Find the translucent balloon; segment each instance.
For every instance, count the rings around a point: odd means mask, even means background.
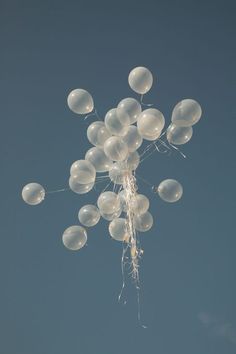
[[[153,218],[151,214],[148,211],[144,213],[139,215],[135,215],[134,218],[134,225],[136,230],[141,232],[145,232],[151,229],[151,228],[153,224]]]
[[[87,136],[90,143],[98,147],[99,147],[103,148],[104,144],[107,139],[111,137],[111,133],[109,132],[105,126],[104,122],[98,121],[96,121],[89,125],[89,126],[87,130]]]
[[[63,234],[62,239],[64,246],[70,250],[71,250],[75,251],[80,249],[86,244],[87,240],[87,233],[85,229],[81,226],[77,225],[73,226],[72,226],[66,229]]]
[[[97,172],[103,172],[107,171],[112,167],[113,163],[113,161],[108,158],[104,152],[103,149],[96,147],[94,147],[90,149],[86,152],[85,159],[89,161],[95,168]]]
[[[140,194],[136,194],[132,201],[131,202],[131,207],[134,214],[138,215],[143,214],[148,211],[149,207],[149,202],[148,198],[144,195]]]
[[[25,186],[24,187],[22,191],[22,197],[25,202],[30,205],[35,205],[39,204],[44,200],[45,196],[45,191],[44,189],[40,184],[36,183],[30,183]]]
[[[123,184],[124,178],[126,175],[130,173],[130,171],[128,168],[126,163],[122,162],[118,162],[114,163],[109,171],[109,176],[112,182],[116,184]]]
[[[130,73],[128,79],[129,84],[132,90],[140,94],[144,94],[148,92],[152,86],[153,82],[153,78],[152,74],[147,68],[143,67],[135,67]]]
[[[187,127],[177,126],[175,124],[171,124],[168,128],[166,133],[167,139],[171,144],[177,145],[181,145],[187,143],[191,138],[193,133],[193,129],[191,126]]]
[[[109,232],[112,238],[118,241],[122,241],[126,240],[127,236],[128,236],[127,232],[126,219],[124,218],[117,218],[110,222],[109,227]]]
[[[85,226],[90,227],[95,225],[99,222],[100,218],[100,213],[97,207],[93,205],[85,205],[79,210],[78,217],[81,224]]]
[[[94,167],[89,161],[85,160],[78,160],[73,163],[70,170],[70,174],[77,177],[77,181],[82,184],[88,184],[94,182],[96,177],[96,171]]]
[[[128,157],[125,162],[127,167],[131,170],[136,170],[140,162],[140,157],[137,151],[135,151],[131,153],[128,156]]]
[[[137,124],[138,130],[140,134],[144,139],[151,140],[156,140],[160,135],[164,125],[164,117],[161,112],[155,109],[156,110],[152,109],[155,111],[154,114],[152,110],[148,109],[144,111],[143,111],[138,118]]]
[[[132,98],[126,98],[121,101],[120,102],[117,107],[122,109],[126,111],[128,113],[130,121],[130,125],[131,124],[135,123],[142,110],[141,107],[141,105],[136,99]]]
[[[126,143],[122,141],[123,140],[119,137],[113,136],[106,140],[106,141],[104,145],[104,151],[108,158],[109,158],[114,161],[121,161],[125,160],[128,154],[128,147]]]
[[[121,190],[118,194],[120,201],[122,211],[126,212],[127,210],[127,191],[125,190]]]
[[[174,108],[171,119],[174,124],[180,126],[191,126],[197,123],[201,117],[202,113],[201,107],[198,102],[192,99],[185,99],[181,101],[174,107]]]
[[[101,193],[97,201],[97,203],[99,210],[103,213],[108,214],[112,214],[120,209],[120,200],[117,194],[113,192],[109,191]]]
[[[100,211],[101,216],[105,219],[105,220],[110,221],[114,219],[119,217],[120,216],[122,211],[121,208],[120,209],[113,213],[112,214],[104,213]]]
[[[78,194],[83,194],[87,193],[93,188],[95,183],[94,182],[86,184],[81,184],[78,180],[77,176],[70,176],[69,181],[69,186],[72,191]]]
[[[109,132],[114,135],[119,136],[123,136],[127,132],[130,122],[129,115],[123,110],[119,108],[114,108],[110,110],[106,113],[105,120],[105,125]]]
[[[126,133],[122,138],[122,139],[127,145],[130,152],[133,152],[139,148],[142,144],[143,140],[136,126],[129,126],[129,127]]]
[[[165,179],[167,180],[163,180],[159,185],[157,190],[160,197],[162,199],[167,202],[168,202],[172,203],[177,201],[181,198],[183,193],[183,189],[180,183],[177,181],[173,179]]]
[[[74,113],[81,114],[87,114],[93,111],[94,107],[94,104],[93,99],[90,93],[83,89],[74,89],[74,90],[70,92],[68,96],[67,101],[69,107]]]

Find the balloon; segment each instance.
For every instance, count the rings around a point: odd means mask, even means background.
[[[94,167],[89,161],[85,160],[78,160],[73,163],[70,170],[70,174],[77,177],[77,181],[81,184],[87,184],[92,183],[95,181],[96,175],[96,171]]]
[[[84,194],[88,192],[93,188],[95,183],[94,182],[86,184],[82,184],[78,182],[78,180],[77,176],[70,176],[69,181],[69,186],[72,191],[78,194]]]
[[[136,230],[141,232],[145,232],[151,229],[151,228],[153,224],[153,218],[151,214],[148,211],[144,213],[139,215],[135,215],[134,218],[134,225]]]
[[[109,171],[109,176],[112,182],[116,184],[123,184],[123,180],[125,176],[126,175],[130,173],[130,171],[127,166],[125,162],[117,162],[113,164],[113,165]]]
[[[99,210],[103,213],[108,214],[112,214],[120,209],[120,200],[117,194],[113,192],[109,191],[101,193],[97,201],[97,203]]]
[[[127,130],[130,123],[130,119],[128,113],[125,111],[119,108],[114,108],[110,110],[106,113],[105,120],[105,125],[109,132],[114,135],[118,136],[122,136],[126,134]]]
[[[140,134],[144,139],[151,140],[156,140],[160,135],[163,128],[164,121],[164,117],[161,112],[155,109],[155,113],[151,112],[153,111],[149,109],[148,110],[144,110],[138,118],[137,124],[138,130]]]
[[[126,212],[127,210],[127,201],[126,203],[127,198],[127,194],[126,190],[121,190],[118,194],[120,201],[122,211]]]
[[[114,161],[121,161],[125,160],[128,154],[128,147],[126,143],[122,141],[123,140],[119,137],[113,136],[106,140],[106,141],[104,145],[104,151],[108,158],[109,158]]]
[[[85,160],[89,161],[94,167],[95,168],[97,172],[104,172],[109,170],[112,166],[113,162],[107,157],[102,149],[97,147],[90,148],[87,152],[85,156]]]
[[[98,209],[96,206],[92,205],[85,205],[79,210],[78,217],[81,224],[85,226],[90,227],[95,225],[99,222],[100,218],[100,214]]]
[[[105,126],[104,122],[98,121],[96,121],[89,125],[89,126],[87,130],[87,136],[90,143],[98,147],[99,147],[103,148],[104,144],[107,139],[111,137],[111,133],[109,132]]]
[[[167,202],[172,203],[177,201],[181,198],[183,193],[183,189],[180,183],[177,181],[173,179],[165,179],[167,180],[163,180],[159,185],[157,190],[160,197],[162,199]]]
[[[138,215],[143,214],[148,211],[149,207],[149,202],[148,198],[144,195],[140,194],[136,194],[132,201],[131,200],[131,204],[132,212],[136,215]]]
[[[120,216],[122,211],[121,208],[115,212],[111,214],[107,214],[100,211],[101,216],[105,219],[105,220],[110,221],[114,219],[119,217]]]
[[[193,129],[191,126],[187,127],[177,126],[176,125],[172,123],[168,128],[166,133],[167,139],[171,144],[177,145],[181,145],[187,143],[191,138],[193,133]]]
[[[45,191],[43,187],[40,184],[36,183],[30,183],[25,186],[24,187],[22,191],[22,197],[25,202],[30,205],[37,205],[41,203],[44,200],[45,196]]]
[[[130,121],[130,125],[131,124],[135,123],[142,110],[141,107],[141,105],[136,99],[132,98],[126,98],[122,100],[121,100],[118,105],[117,107],[122,109],[128,113]]]
[[[85,229],[81,226],[77,225],[73,226],[72,226],[66,229],[63,234],[62,239],[64,246],[70,250],[71,250],[75,251],[80,249],[86,244],[87,240],[87,233]]]
[[[122,138],[122,139],[127,145],[130,152],[133,152],[139,148],[142,144],[143,140],[136,126],[129,126],[129,127],[126,133]]]
[[[94,107],[94,104],[93,99],[89,92],[83,89],[75,89],[69,93],[67,100],[68,105],[70,109],[71,110],[75,113],[80,114],[87,114],[93,111]]]
[[[127,237],[128,236],[127,232],[126,219],[124,218],[117,218],[113,220],[112,220],[109,225],[109,232],[112,238],[118,241],[124,241]]]
[[[131,88],[131,89],[137,93],[142,94],[144,94],[148,92],[152,86],[153,82],[153,78],[152,74],[147,68],[143,67],[135,67],[129,74],[128,81]]]
[[[128,155],[128,157],[125,162],[127,166],[130,170],[136,170],[140,162],[140,157],[137,151],[135,151],[133,152]]]
[[[202,113],[201,107],[198,102],[192,99],[185,99],[181,101],[174,107],[174,108],[171,119],[174,124],[180,126],[191,126],[197,123],[201,117]]]

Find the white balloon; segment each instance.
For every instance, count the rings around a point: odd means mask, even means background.
[[[94,182],[86,184],[81,184],[78,180],[77,176],[70,176],[69,181],[69,186],[72,191],[78,194],[83,194],[87,193],[93,188],[95,183]]]
[[[131,152],[128,156],[125,162],[127,166],[130,170],[136,170],[140,162],[140,157],[137,151],[133,151],[135,152]]]
[[[126,212],[127,210],[127,191],[125,190],[121,190],[118,194],[120,201],[122,211]]]
[[[144,139],[149,140],[157,140],[160,135],[163,128],[163,125],[164,117],[160,111],[156,110],[155,109],[155,113],[154,113],[148,109],[144,111],[143,111],[138,118],[137,124],[138,130],[140,134]]]
[[[149,207],[149,199],[144,195],[140,194],[136,194],[132,201],[131,200],[131,204],[132,212],[136,215],[138,215],[143,214],[148,211]]]
[[[201,107],[198,102],[192,99],[185,99],[181,101],[174,107],[174,108],[171,119],[174,124],[180,126],[191,126],[195,124],[200,120],[202,113]]]
[[[96,171],[94,167],[89,161],[85,160],[77,160],[71,165],[70,174],[77,177],[77,181],[82,184],[87,184],[92,183],[95,181],[96,175]]]
[[[110,222],[109,227],[109,232],[112,238],[118,241],[125,241],[128,235],[127,230],[127,226],[126,224],[127,222],[125,218],[117,218]]]
[[[87,130],[87,136],[90,143],[98,147],[99,147],[103,148],[104,144],[107,139],[111,137],[111,133],[109,132],[105,126],[105,123],[100,121],[96,121],[89,125],[89,126]]]
[[[45,191],[43,187],[39,184],[37,183],[28,183],[22,190],[22,197],[25,202],[30,205],[37,205],[41,203],[44,200],[45,196]]]
[[[93,99],[90,93],[83,89],[74,89],[74,90],[70,92],[68,96],[67,101],[69,107],[74,113],[81,114],[87,114],[93,111],[94,107],[94,104]]]
[[[117,194],[113,192],[109,191],[101,193],[97,201],[97,203],[98,207],[102,214],[103,213],[108,214],[112,214],[120,209],[120,200]]]
[[[79,210],[78,217],[81,224],[85,226],[90,227],[95,225],[99,222],[100,218],[100,213],[97,207],[93,205],[85,205]]]
[[[125,111],[119,108],[114,108],[110,110],[106,113],[105,120],[105,125],[109,132],[114,135],[118,136],[122,136],[126,134],[127,131],[130,124],[130,119],[128,113]]]
[[[151,228],[153,224],[153,218],[151,214],[148,211],[144,213],[139,215],[135,215],[134,218],[134,225],[136,230],[141,232],[145,232],[151,229]]]
[[[164,115],[160,111],[155,108],[149,108],[147,109],[142,112],[144,116],[144,117],[150,115],[155,116],[157,118],[159,127],[159,130],[162,130],[164,128],[165,124],[165,120]]]
[[[144,94],[148,92],[152,86],[153,82],[153,78],[152,74],[147,68],[143,67],[135,67],[129,74],[128,81],[131,88],[131,89],[137,93],[142,94]]]
[[[142,110],[141,105],[136,99],[132,98],[126,98],[122,100],[121,100],[118,105],[117,107],[122,109],[128,113],[130,121],[130,125],[131,124],[135,123]]]
[[[106,140],[106,141],[104,145],[104,151],[108,158],[109,158],[114,161],[121,161],[125,160],[128,154],[128,148],[127,144],[119,137],[113,136]]]
[[[122,211],[121,208],[115,212],[110,214],[106,213],[103,213],[101,210],[100,213],[101,215],[105,220],[110,221],[114,219],[119,217],[120,216]]]
[[[66,229],[63,234],[62,239],[64,246],[70,250],[71,250],[75,251],[80,249],[86,244],[87,240],[87,234],[86,230],[82,227],[78,225],[74,225],[76,226],[72,226]]]
[[[163,180],[159,185],[157,190],[160,197],[162,199],[167,202],[172,203],[177,201],[181,198],[183,193],[183,189],[180,183],[177,181],[173,179],[165,179],[167,180]]]
[[[127,145],[130,152],[133,152],[139,148],[142,144],[143,140],[137,128],[137,127],[132,125],[131,127],[130,125],[126,133],[122,138],[122,139]]]
[[[123,184],[124,178],[124,177],[130,173],[130,169],[128,169],[127,164],[124,162],[117,162],[115,163],[114,163],[109,171],[109,177],[114,184]]]
[[[105,172],[109,170],[112,167],[113,161],[108,158],[102,149],[97,147],[93,147],[86,152],[85,159],[87,160],[93,165],[97,172]]]
[[[191,126],[187,127],[177,126],[176,125],[172,123],[168,128],[166,133],[167,139],[171,144],[177,145],[181,145],[187,143],[191,138],[193,133],[193,129]]]

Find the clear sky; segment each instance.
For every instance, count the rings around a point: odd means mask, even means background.
[[[0,4],[1,70],[0,79],[1,155],[1,218],[0,277],[1,281],[0,304],[0,354],[140,354],[149,353],[172,354],[232,354],[236,352],[236,296],[235,273],[236,268],[235,199],[235,134],[236,128],[235,91],[235,1],[202,0],[158,1],[71,1],[2,0]],[[106,223],[102,221],[88,233],[88,246],[76,253],[67,251],[62,245],[61,236],[65,228],[78,222],[77,213],[82,205],[95,202],[99,192],[95,191],[83,196],[68,192],[49,195],[41,205],[31,208],[21,200],[21,189],[27,183],[33,181],[41,183],[48,191],[67,186],[71,162],[82,158],[90,146],[86,137],[87,123],[67,109],[66,98],[71,89],[81,87],[90,90],[101,117],[123,98],[132,95],[127,83],[128,72],[134,67],[140,65],[149,67],[155,78],[153,88],[146,98],[162,111],[168,123],[174,105],[183,98],[194,98],[202,104],[203,117],[195,128],[191,142],[182,148],[188,159],[174,153],[169,157],[156,154],[142,164],[137,172],[155,185],[165,178],[176,178],[184,185],[184,195],[180,203],[166,204],[152,194],[148,187],[140,182],[140,191],[149,196],[155,223],[151,231],[141,236],[144,255],[141,265],[141,296],[142,318],[148,329],[138,327],[136,294],[132,285],[126,291],[127,306],[120,305],[117,300],[121,284],[120,258],[122,245],[109,237]]]

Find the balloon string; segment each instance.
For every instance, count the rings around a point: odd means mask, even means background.
[[[88,120],[86,119],[92,116],[96,116],[99,120],[101,120],[100,116],[99,116],[97,111],[95,108],[94,111],[88,114],[84,117],[84,120]]]
[[[148,104],[143,102],[144,94],[141,94],[140,101],[141,105],[144,106],[150,107],[154,105],[155,104],[149,104],[151,103]]]
[[[62,192],[70,190],[70,188],[63,188],[65,189],[61,189],[50,191],[46,191],[45,194],[50,194]]]

